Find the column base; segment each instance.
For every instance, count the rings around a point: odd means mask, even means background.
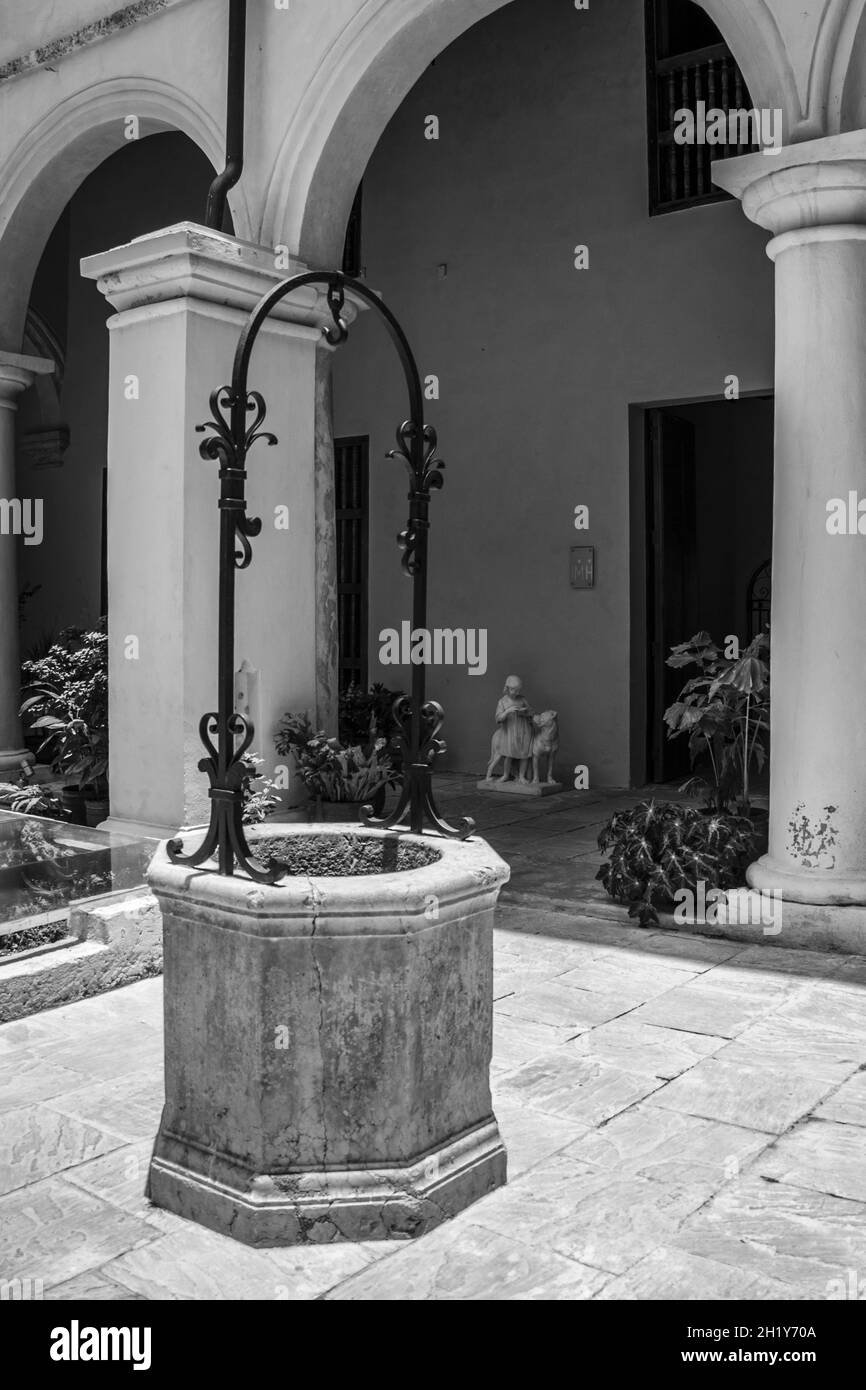
[[[23,768],[32,767],[35,761],[31,752],[25,748],[20,749],[0,750],[0,780],[6,780],[10,774],[18,774]]]
[[[830,870],[798,870],[766,854],[748,868],[746,878],[750,888],[772,892],[777,890],[785,901],[816,905],[841,906],[853,906],[866,905],[866,874],[848,874]]]
[[[165,825],[110,816],[105,820],[100,822],[96,828],[100,830],[139,839],[151,839],[163,841],[204,830],[206,826],[189,826]]]
[[[370,1169],[254,1173],[232,1156],[197,1147],[160,1129],[149,1171],[147,1195],[155,1205],[254,1247],[418,1238],[506,1182],[506,1154],[494,1116],[484,1124],[406,1164]]]

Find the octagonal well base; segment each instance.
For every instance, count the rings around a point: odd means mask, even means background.
[[[247,1243],[259,1246],[419,1237],[506,1181],[506,1156],[492,1108],[489,1080],[493,1018],[492,933],[495,902],[509,869],[484,841],[395,835],[354,825],[257,827],[248,831],[252,847],[267,839],[290,872],[273,887],[170,863],[163,846],[147,874],[160,902],[164,925],[166,1099],[149,1175],[148,1192],[154,1204]]]
[[[155,1204],[245,1243],[261,1247],[310,1243],[410,1239],[424,1234],[506,1182],[506,1152],[494,1117],[486,1124],[410,1164],[386,1169],[255,1175],[222,1158],[207,1155],[208,1172],[201,1171],[201,1158],[160,1131],[150,1171],[148,1195]]]

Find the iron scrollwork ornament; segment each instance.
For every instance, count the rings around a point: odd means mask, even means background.
[[[231,601],[220,605],[220,710],[203,715],[199,725],[199,736],[208,756],[200,760],[197,768],[208,775],[211,816],[208,831],[198,850],[185,856],[180,838],[168,842],[167,853],[172,863],[196,868],[216,855],[220,874],[231,875],[237,865],[254,881],[271,885],[286,873],[285,866],[275,861],[266,867],[253,861],[243,826],[244,787],[250,772],[244,760],[252,745],[255,729],[245,716],[231,708],[230,691],[226,691],[226,659],[233,666],[234,638],[234,592],[231,584]],[[259,439],[275,446],[276,436],[260,429],[267,413],[263,397],[257,392],[247,392],[240,430],[233,428],[238,398],[231,387],[225,386],[210,394],[211,420],[196,427],[198,432],[212,431],[199,445],[201,458],[219,462],[221,526],[228,527],[228,535],[221,534],[221,592],[226,569],[246,570],[252,559],[251,540],[261,533],[262,520],[247,516],[244,490],[246,453]],[[245,418],[254,415],[251,424]]]
[[[231,876],[239,867],[254,881],[271,885],[288,872],[286,866],[272,861],[266,866],[253,860],[243,827],[244,788],[250,773],[244,761],[255,735],[251,722],[233,708],[235,628],[234,599],[235,571],[247,569],[253,557],[250,541],[261,533],[262,521],[246,516],[246,454],[257,441],[276,444],[276,436],[262,429],[267,409],[262,394],[247,389],[250,354],[262,325],[278,302],[303,286],[324,289],[332,323],[321,329],[328,344],[335,347],[348,340],[348,327],[343,315],[347,289],[382,317],[400,358],[410,398],[410,417],[397,430],[397,447],[388,457],[404,460],[410,475],[409,524],[399,536],[403,571],[413,580],[413,615],[415,628],[426,628],[426,576],[430,494],[443,487],[442,462],[436,455],[437,437],[433,426],[423,425],[423,397],[417,365],[401,326],[387,306],[363,284],[339,272],[305,272],[288,279],[264,295],[252,311],[238,341],[231,384],[210,394],[211,420],[196,429],[208,435],[200,444],[201,457],[220,464],[219,674],[217,711],[203,715],[198,730],[207,755],[197,765],[210,779],[211,822],[199,849],[185,856],[181,839],[170,840],[167,849],[171,862],[196,868],[215,858],[218,873]],[[372,806],[362,807],[361,822],[367,826],[423,833],[425,820],[443,836],[465,838],[474,831],[474,822],[466,817],[454,828],[438,813],[432,791],[432,768],[446,747],[439,735],[445,717],[441,705],[426,699],[424,665],[413,667],[412,695],[398,698],[393,711],[402,758],[403,782],[394,812],[377,820]]]

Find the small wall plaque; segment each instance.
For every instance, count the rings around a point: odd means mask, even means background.
[[[595,584],[595,547],[589,546],[582,547],[572,547],[570,551],[570,586],[577,589],[584,589],[593,588]]]

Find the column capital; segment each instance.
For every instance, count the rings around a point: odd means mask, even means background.
[[[777,153],[758,153],[713,163],[713,182],[741,200],[746,216],[773,234],[777,240],[767,249],[772,258],[789,245],[811,241],[866,239],[866,129],[786,146]]]
[[[267,291],[292,275],[304,273],[309,267],[295,258],[277,254],[276,248],[259,246],[191,222],[182,222],[136,239],[124,245],[82,259],[81,275],[97,282],[98,287],[119,314],[169,301],[187,299],[248,313]],[[308,328],[315,337],[332,321],[325,294],[315,287],[305,287],[275,307],[269,318]],[[345,318],[350,323],[356,316],[357,308],[347,298]]]
[[[17,396],[31,385],[36,376],[51,374],[55,369],[55,364],[51,359],[8,352],[0,350],[0,408],[15,409]]]

